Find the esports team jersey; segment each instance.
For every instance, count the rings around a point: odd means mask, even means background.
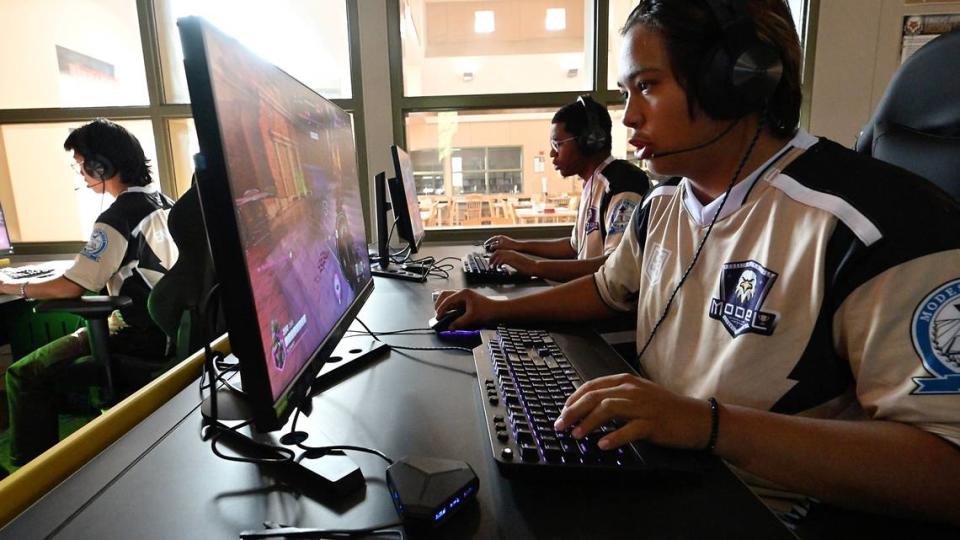
[[[585,182],[580,202],[577,220],[571,234],[570,243],[578,259],[587,259],[611,254],[619,243],[633,213],[650,186],[648,178],[642,170],[623,160],[615,159],[611,156],[598,166],[594,174]]]
[[[699,258],[638,366],[650,379],[676,393],[782,413],[824,418],[874,418],[909,423],[960,445],[960,235],[960,206],[931,183],[905,171],[800,131],[784,149],[732,190]],[[703,206],[689,190],[687,179],[675,179],[656,188],[643,201],[618,248],[594,276],[604,302],[618,311],[638,307],[637,344],[641,349],[705,233],[721,199]]]
[[[124,324],[139,328],[145,328],[153,324],[147,310],[147,298],[154,285],[176,261],[178,252],[167,227],[167,217],[173,202],[157,190],[155,183],[145,187],[131,186],[121,193],[113,204],[98,217],[89,241],[75,259],[73,265],[63,276],[91,292],[101,291],[105,286],[109,295],[123,295],[132,298],[132,304],[120,310]]]

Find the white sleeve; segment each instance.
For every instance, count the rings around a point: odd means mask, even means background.
[[[595,274],[595,281],[601,297],[606,304],[613,309],[624,312],[633,310],[636,305],[641,276],[640,271],[643,255],[642,239],[637,239],[635,221],[639,219],[645,219],[641,212],[635,212],[622,235],[622,239],[603,265],[598,270]]]
[[[640,194],[633,192],[623,192],[612,197],[608,207],[606,216],[604,216],[607,234],[604,240],[604,255],[609,255],[616,249],[629,225],[632,216],[642,199]]]
[[[75,258],[73,266],[64,272],[64,277],[90,291],[95,292],[102,290],[106,285],[111,276],[117,272],[126,252],[128,243],[125,237],[112,227],[106,224],[97,222],[89,240],[83,249]]]
[[[835,348],[840,356],[848,360],[855,381],[857,398],[863,410],[872,418],[911,424],[960,445],[960,295],[960,250],[950,250],[914,259],[889,269],[861,285],[844,300],[834,317]]]

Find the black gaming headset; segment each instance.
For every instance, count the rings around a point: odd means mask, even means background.
[[[86,174],[95,179],[101,181],[105,181],[116,174],[116,168],[108,158],[100,154],[92,154],[90,155],[83,155],[83,169]]]
[[[706,54],[697,84],[697,88],[700,105],[707,114],[716,119],[735,119],[762,108],[772,95],[781,78],[783,68],[779,54],[773,47],[761,41],[758,37],[752,21],[746,9],[746,0],[705,0],[721,28],[722,37],[718,44]]]
[[[602,107],[588,95],[582,95],[577,98],[577,102],[584,108],[586,117],[586,125],[582,133],[577,136],[576,141],[578,147],[581,153],[585,155],[591,155],[603,150],[607,147],[609,140],[609,135],[608,130],[604,128],[597,113],[597,108]]]

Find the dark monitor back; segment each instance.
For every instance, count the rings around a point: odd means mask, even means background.
[[[238,357],[244,390],[252,407],[258,430],[279,429],[303,396],[373,288],[368,260],[351,117],[345,111],[197,17],[179,19],[188,85],[204,167],[198,167],[198,183],[202,209],[228,325],[232,352]]]
[[[2,207],[0,207],[0,256],[9,255],[13,253],[13,249],[6,223],[5,216]]]
[[[420,212],[413,172],[412,163],[408,154],[396,145],[392,145],[391,150],[395,171],[395,177],[389,180],[390,191],[393,210],[397,220],[398,235],[411,246],[411,252],[415,253],[423,239],[425,232]]]

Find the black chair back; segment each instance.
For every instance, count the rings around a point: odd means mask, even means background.
[[[960,29],[937,37],[913,54],[896,72],[869,123],[865,126],[856,143],[857,151],[896,165],[927,178],[960,201],[960,70]]]

